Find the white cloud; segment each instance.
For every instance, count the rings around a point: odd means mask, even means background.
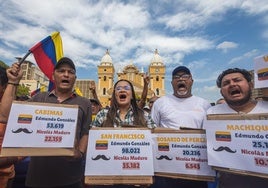
[[[168,13],[163,16],[159,18],[159,22],[165,24],[167,28],[171,28],[178,31],[190,29],[197,29],[201,27],[205,27],[209,24],[213,22],[218,21],[224,18],[224,15],[228,9],[237,8],[241,6],[241,0],[225,1],[210,1],[190,0],[180,1],[174,2],[173,7],[174,9],[179,10],[177,14],[170,14]]]
[[[218,89],[216,85],[217,84],[214,84],[211,86],[196,87],[196,85],[193,86],[193,91],[194,95],[200,96],[201,97],[209,101],[210,102],[215,102],[220,98],[222,97],[220,93],[219,87]]]
[[[245,2],[244,0],[241,6],[241,8],[250,13],[251,14],[256,14],[267,13],[268,9],[268,5],[266,1],[252,0],[246,0]]]
[[[219,49],[222,50],[225,54],[228,50],[233,49],[238,47],[238,44],[234,42],[225,41],[221,43],[216,46],[216,49]]]
[[[232,59],[228,62],[229,66],[231,64],[239,63],[238,62],[248,61],[252,59],[258,55],[259,53],[260,52],[256,49],[254,49],[250,51],[245,53],[238,57],[236,57]]]
[[[242,44],[238,38],[233,38],[230,33],[219,34],[206,30],[216,25],[215,31],[224,20],[224,25],[232,24],[232,20],[225,20],[228,13],[234,11],[241,12],[247,16],[253,15],[257,24],[261,23],[263,27],[258,28],[264,40],[268,38],[267,31],[268,25],[267,2],[256,0],[208,1],[192,0],[164,0],[160,1],[150,0],[125,1],[121,0],[107,0],[97,1],[79,0],[73,1],[59,0],[55,1],[33,0],[12,0],[8,1],[0,0],[0,50],[1,58],[8,62],[13,61],[15,56],[23,56],[30,47],[56,30],[61,32],[64,48],[64,53],[75,61],[78,69],[86,70],[89,78],[96,73],[96,68],[108,48],[116,68],[127,64],[132,61],[138,67],[147,68],[154,54],[154,50],[157,49],[166,66],[166,79],[167,93],[173,91],[170,88],[171,72],[177,65],[185,65],[190,67],[194,74],[196,87],[204,83],[210,83],[214,85],[219,70],[224,69],[231,64],[246,61],[255,56],[260,50],[258,45],[253,51],[250,44],[247,49],[241,49],[248,44]],[[225,51],[232,49],[234,58],[228,62],[229,57],[223,60],[220,50]],[[223,42],[217,46],[215,41],[224,40],[228,36],[228,41]],[[249,52],[239,56],[242,50]],[[33,56],[29,56],[28,60],[33,60]],[[210,90],[206,88],[208,97]],[[205,86],[200,86],[200,91]],[[268,42],[263,40],[264,44]]]

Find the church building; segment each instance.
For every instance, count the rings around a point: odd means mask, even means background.
[[[129,80],[133,84],[136,96],[138,100],[141,96],[144,84],[143,79],[144,74],[147,74],[143,70],[139,70],[134,64],[130,64],[121,69],[117,71],[117,77],[115,81],[115,70],[112,59],[110,55],[108,49],[104,55],[101,60],[100,65],[98,65],[98,79],[96,87],[96,91],[100,101],[103,107],[110,106],[110,101],[113,90],[113,86],[117,80],[124,79]],[[148,73],[150,77],[150,81],[148,89],[147,99],[148,99],[155,95],[159,97],[165,95],[165,66],[159,54],[157,48],[154,53],[153,57],[148,67]]]

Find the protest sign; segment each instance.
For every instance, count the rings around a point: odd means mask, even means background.
[[[78,105],[69,105],[45,103],[21,102],[15,100],[12,105],[6,129],[1,152],[2,157],[3,156],[70,156],[74,155],[74,146],[76,131],[78,109]]]

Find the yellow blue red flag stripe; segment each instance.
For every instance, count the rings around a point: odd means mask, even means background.
[[[41,41],[35,45],[29,50],[33,53],[35,59],[39,67],[42,71],[48,78],[51,82],[52,78],[52,74],[54,69],[54,67],[59,59],[64,56],[63,55],[63,47],[61,37],[59,32],[53,32],[52,34]]]

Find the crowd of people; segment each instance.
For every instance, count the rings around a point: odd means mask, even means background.
[[[216,82],[219,88],[223,98],[217,101],[214,107],[206,100],[192,94],[192,88],[194,81],[191,71],[186,66],[178,66],[173,70],[171,83],[173,90],[172,94],[160,97],[154,96],[146,101],[149,82],[149,77],[145,74],[144,81],[144,86],[141,99],[137,101],[133,85],[129,80],[119,80],[114,84],[110,108],[104,108],[102,107],[95,90],[95,86],[91,87],[93,99],[87,99],[78,95],[73,89],[76,79],[76,68],[74,63],[70,58],[64,57],[59,60],[54,69],[53,74],[53,81],[55,85],[55,89],[50,92],[45,92],[39,93],[26,101],[32,102],[62,104],[74,104],[79,106],[77,122],[77,129],[75,139],[75,149],[74,156],[70,157],[62,157],[58,156],[48,157],[30,157],[25,185],[28,187],[80,188],[85,187],[84,182],[84,163],[88,140],[88,133],[91,127],[145,127],[151,129],[158,127],[177,129],[203,129],[203,123],[207,114],[231,114],[244,113],[246,114],[263,113],[268,111],[268,102],[261,100],[253,100],[251,92],[253,86],[250,73],[246,70],[237,68],[229,69],[222,72],[219,76]],[[175,187],[188,188],[194,188],[217,187],[222,188],[243,187],[265,187],[268,183],[268,179],[220,172],[218,174],[219,184],[212,182],[201,181],[161,177],[155,177],[155,182],[149,187],[154,188],[171,188]],[[22,72],[19,63],[14,63],[11,67],[6,70],[0,72],[0,94],[1,98],[0,109],[0,146],[2,142],[12,102],[16,97],[16,89],[22,76]],[[24,159],[24,157],[0,157],[0,183],[3,188],[12,188],[12,182],[15,176],[15,170],[14,165]],[[124,187],[121,185],[115,185],[111,187]],[[125,187],[136,187],[126,185]]]

